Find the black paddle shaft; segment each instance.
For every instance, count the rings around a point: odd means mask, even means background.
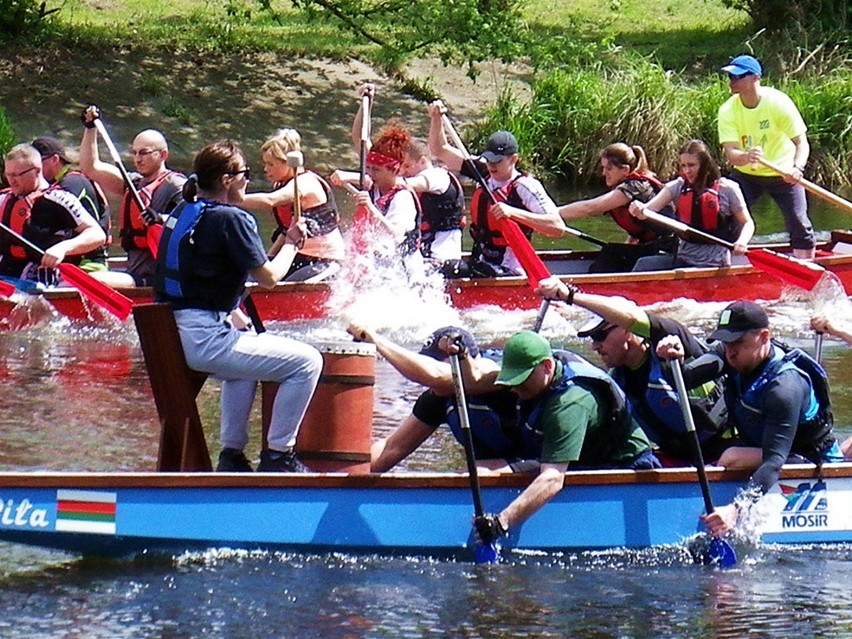
[[[473,441],[471,433],[468,409],[462,376],[459,354],[450,354],[450,361],[456,397],[457,408],[463,437],[462,436],[470,483],[475,515],[479,517],[484,516],[484,510],[475,458]]]

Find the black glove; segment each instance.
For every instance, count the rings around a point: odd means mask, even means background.
[[[485,544],[490,544],[507,533],[507,529],[501,523],[497,514],[492,513],[479,516],[474,518],[474,526],[481,541]]]
[[[150,207],[147,207],[141,211],[141,216],[145,223],[149,225],[158,224],[162,222],[161,215]]]
[[[84,127],[89,128],[95,128],[95,119],[100,118],[100,113],[98,109],[93,105],[84,108],[82,112],[80,117]],[[87,113],[89,109],[94,107],[95,109],[95,118],[90,121],[87,117]]]

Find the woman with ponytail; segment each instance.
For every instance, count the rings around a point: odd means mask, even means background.
[[[289,269],[304,238],[304,225],[292,225],[287,231],[285,243],[270,262],[252,215],[238,206],[242,201],[251,175],[243,153],[232,141],[224,140],[208,145],[195,156],[192,174],[183,187],[184,202],[174,210],[166,224],[160,243],[154,287],[156,299],[172,305],[188,366],[221,379],[221,451],[216,470],[238,472],[253,470],[243,451],[248,441],[248,420],[259,380],[280,383],[274,402],[268,436],[269,449],[262,452],[258,471],[300,472],[306,470],[293,451],[297,433],[322,369],[322,355],[313,347],[286,337],[263,332],[240,331],[226,322],[230,314],[239,304],[249,276],[264,288],[272,288]]]
[[[607,214],[628,233],[625,244],[609,245],[602,250],[601,255],[591,267],[589,272],[606,272],[631,271],[637,259],[643,256],[674,251],[676,240],[668,228],[646,220],[640,220],[630,215],[629,206],[633,201],[648,202],[662,189],[663,185],[649,168],[644,150],[638,145],[630,146],[622,141],[608,145],[601,151],[600,162],[603,175],[609,191],[594,198],[573,202],[559,207],[560,216],[567,222],[587,217]],[[672,214],[670,209],[663,214]]]

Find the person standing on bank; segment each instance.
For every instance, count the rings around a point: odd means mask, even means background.
[[[756,501],[778,481],[782,465],[789,460],[795,463],[811,462],[819,464],[845,461],[834,435],[827,377],[821,366],[803,351],[786,347],[772,339],[767,313],[758,305],[749,301],[739,301],[728,305],[721,313],[716,330],[708,336],[708,342],[716,342],[708,353],[684,365],[684,379],[688,389],[727,373],[725,396],[729,420],[736,430],[739,441],[723,453],[717,464],[730,469],[756,469],[749,481],[747,497]],[[716,507],[712,513],[702,516],[711,534],[721,537],[735,525],[741,514],[741,506],[737,503]],[[683,358],[683,346],[677,337],[661,340],[657,347],[658,356],[666,359]]]
[[[240,331],[224,321],[238,305],[249,275],[263,288],[272,288],[287,272],[305,235],[304,224],[290,226],[284,245],[270,262],[252,215],[237,206],[243,199],[250,174],[241,149],[227,139],[205,146],[194,158],[193,172],[183,188],[184,201],[167,220],[161,237],[154,286],[156,300],[172,304],[188,366],[221,379],[221,450],[217,471],[245,472],[253,470],[243,451],[248,441],[248,421],[258,381],[272,381],[280,384],[274,401],[268,436],[269,449],[262,452],[258,472],[301,472],[305,469],[293,450],[300,424],[317,385],[322,366],[322,355],[312,346],[278,335]]]
[[[796,106],[788,96],[777,89],[761,86],[762,66],[757,59],[749,55],[739,55],[721,69],[728,74],[732,96],[720,106],[718,113],[718,126],[719,138],[727,159],[733,167],[730,177],[740,185],[748,208],[753,210],[755,202],[765,193],[769,194],[781,210],[795,258],[812,259],[815,254],[815,240],[813,228],[808,215],[805,189],[800,182],[808,162],[810,151],[806,126]],[[761,158],[789,172],[789,177],[783,177],[758,162]]]
[[[153,129],[144,130],[137,134],[133,141],[130,153],[133,159],[136,172],[128,174],[146,207],[144,211],[140,210],[125,183],[120,170],[115,165],[100,161],[95,120],[100,118],[100,112],[96,106],[88,106],[81,115],[84,126],[84,132],[80,147],[80,167],[84,174],[98,184],[108,196],[122,196],[120,208],[120,240],[122,248],[127,252],[127,266],[124,273],[110,271],[97,273],[96,277],[111,286],[151,286],[157,263],[147,243],[147,229],[149,225],[162,222],[162,218],[181,202],[181,190],[186,178],[183,174],[169,169],[166,165],[169,154],[167,141],[161,132]]]
[[[530,485],[500,512],[477,517],[474,522],[479,537],[485,543],[491,543],[534,514],[563,489],[565,471],[575,463],[582,469],[622,468],[635,470],[659,468],[660,464],[642,430],[629,414],[625,395],[608,375],[581,357],[567,351],[553,352],[545,337],[531,331],[522,331],[509,338],[505,345],[501,368],[495,383],[510,387],[519,397],[519,415],[522,434],[531,457],[540,461],[539,473]]]

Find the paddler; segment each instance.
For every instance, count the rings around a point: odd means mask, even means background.
[[[724,374],[728,376],[725,392],[729,420],[738,434],[737,444],[725,450],[717,464],[730,469],[754,469],[744,496],[733,503],[716,507],[712,513],[702,516],[711,534],[720,537],[734,527],[746,508],[777,483],[782,465],[786,462],[823,464],[844,461],[843,455],[834,436],[832,414],[826,372],[814,359],[799,349],[791,349],[773,339],[766,311],[752,301],[737,301],[727,306],[720,315],[716,329],[708,337],[708,342],[715,342],[708,353],[684,365],[684,378],[688,389]],[[677,336],[661,340],[656,351],[664,359],[684,358],[683,344]]]

